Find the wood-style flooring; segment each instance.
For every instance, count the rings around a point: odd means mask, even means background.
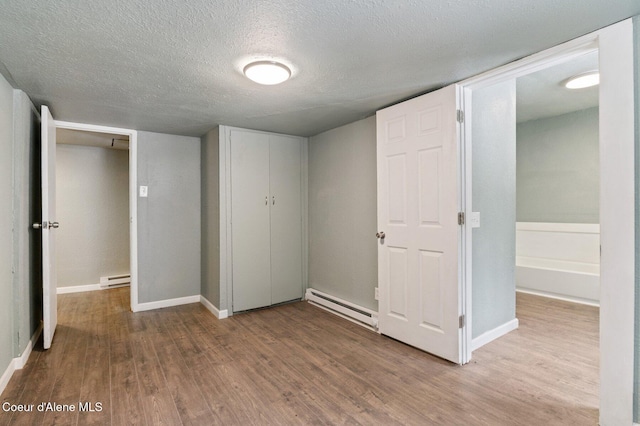
[[[99,425],[148,424],[187,425],[352,424],[383,425],[597,425],[598,412],[598,309],[521,294],[517,296],[517,313],[521,328],[475,351],[472,362],[464,366],[457,366],[365,329],[303,302],[238,315],[219,321],[199,303],[134,314],[129,311],[129,288],[59,295],[59,322],[52,348],[45,352],[39,343],[24,369],[16,372],[0,399],[15,404],[38,404],[45,401],[77,406],[79,401],[103,404],[100,412],[52,412],[6,413],[0,410],[0,425]]]

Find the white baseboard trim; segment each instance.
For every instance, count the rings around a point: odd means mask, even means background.
[[[516,288],[516,292],[554,299],[568,302],[581,304],[591,306],[598,307],[601,305],[597,302],[593,301],[576,297],[561,295],[556,294],[543,291],[536,290],[524,289]]]
[[[42,331],[42,324],[40,324],[32,336],[21,356],[12,359],[7,367],[5,371],[0,378],[0,395],[3,393],[10,380],[12,376],[15,371],[23,368],[26,364],[34,346]]]
[[[0,378],[0,395],[3,393],[12,376],[15,371],[15,363],[14,359],[12,359],[7,367],[5,371]]]
[[[479,336],[473,339],[471,346],[473,351],[498,338],[503,336],[508,333],[518,328],[519,322],[517,318],[486,332]]]
[[[71,286],[65,287],[57,287],[57,294],[63,294],[83,292],[94,291],[103,289],[100,284],[92,284],[88,285]]]
[[[213,305],[210,301],[203,296],[201,294],[200,299],[200,303],[206,307],[217,319],[224,319],[228,318],[228,310],[220,310]]]
[[[178,298],[163,300],[151,302],[141,303],[137,304],[135,308],[135,312],[138,312],[175,306],[200,302],[200,295],[193,295],[195,296],[190,296]]]

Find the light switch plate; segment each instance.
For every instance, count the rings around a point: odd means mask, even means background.
[[[472,228],[479,228],[480,226],[480,212],[471,212],[470,219],[470,223]]]
[[[148,197],[148,186],[140,186],[139,189],[139,196],[142,197]]]

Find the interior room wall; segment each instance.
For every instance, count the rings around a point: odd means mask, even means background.
[[[201,295],[201,142],[199,138],[138,131],[137,176],[139,186],[148,186],[148,197],[144,198],[138,197],[138,303],[146,303],[190,296]]]
[[[586,223],[599,223],[599,150],[598,127],[598,108],[594,107],[557,116],[517,123],[517,222]]]
[[[472,172],[473,176],[472,201],[472,210],[480,213],[480,227],[473,230],[472,265],[472,337],[475,338],[515,319],[515,235],[516,213],[516,125],[515,80],[473,91],[472,103],[474,117],[472,128],[472,142],[474,147],[483,147],[472,151]]]
[[[635,354],[634,389],[634,422],[640,422],[640,206],[640,97],[640,16],[633,17],[634,37],[634,83],[635,91],[634,95],[635,101],[635,170],[636,192],[635,201],[636,211],[635,230],[636,240],[635,255],[636,255],[635,268],[636,289],[635,294]]]
[[[13,251],[12,228],[12,210],[13,188],[12,181],[13,135],[13,87],[0,75],[0,201],[0,217],[5,219],[0,227],[0,293],[3,297],[0,297],[0,374],[1,376],[12,361],[14,348],[13,334],[14,330],[14,316],[15,312],[12,267]]]
[[[129,227],[129,151],[106,148],[64,144],[59,135],[56,151],[56,200],[58,220],[61,223],[57,237],[57,286],[63,287],[98,284],[103,276],[126,274],[130,272]]]
[[[202,296],[219,309],[227,309],[221,307],[221,290],[227,292],[226,288],[220,289],[220,212],[219,187],[220,181],[219,174],[220,170],[219,163],[219,127],[215,127],[201,138],[201,151],[202,209],[201,213],[202,217]],[[226,301],[226,293],[222,299]]]
[[[309,287],[376,311],[378,307],[374,295],[374,290],[377,285],[377,241],[375,237],[377,220],[376,120],[374,116],[310,137],[309,147]]]
[[[41,249],[41,231],[32,229],[32,224],[41,222],[40,155],[40,119],[37,111],[26,94],[20,90],[14,90],[14,130],[13,147],[14,155],[13,178],[13,227],[14,231],[13,242],[13,267],[14,309],[18,311],[14,314],[17,344],[14,356],[22,355],[32,336],[39,326],[42,318],[42,272]]]

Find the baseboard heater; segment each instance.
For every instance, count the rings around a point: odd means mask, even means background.
[[[307,289],[305,297],[308,302],[312,304],[344,318],[357,324],[377,332],[378,330],[378,313],[352,303],[313,289]]]
[[[130,279],[130,274],[124,274],[120,275],[116,275],[112,276],[100,277],[100,287],[104,289],[108,288],[112,288],[130,285],[131,277]]]

